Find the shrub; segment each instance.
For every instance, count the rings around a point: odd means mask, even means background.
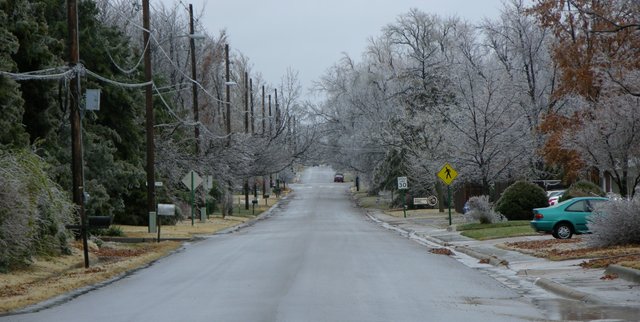
[[[470,198],[467,203],[468,203],[469,210],[464,216],[469,217],[474,221],[478,221],[482,224],[487,224],[494,223],[505,220],[505,217],[497,213],[492,209],[492,205],[489,200],[489,196],[484,195],[482,196],[475,196]]]
[[[529,182],[523,181],[518,181],[507,188],[496,203],[495,210],[503,215],[509,220],[529,220],[533,218],[532,208],[547,207],[548,205],[548,200],[545,191],[539,186]]]
[[[592,234],[585,236],[588,246],[601,247],[620,245],[640,244],[640,197],[637,197],[632,200],[625,199],[608,201],[597,207],[594,212],[589,218],[587,225]]]
[[[105,229],[98,229],[92,230],[89,232],[93,235],[101,236],[120,237],[125,236],[124,232],[121,227],[117,226],[110,226],[109,228]]]
[[[33,257],[39,255],[55,255],[63,253],[70,253],[69,243],[70,235],[64,226],[72,222],[74,207],[66,193],[47,176],[45,162],[29,151],[12,152],[0,151],[0,271],[6,271],[14,267],[28,265]]]
[[[559,200],[561,202],[576,197],[599,196],[603,197],[606,195],[601,188],[597,185],[591,182],[587,181],[579,181],[571,185],[568,189],[567,189]]]

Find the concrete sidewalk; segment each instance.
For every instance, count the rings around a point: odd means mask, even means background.
[[[401,218],[390,216],[377,209],[367,209],[367,214],[370,219],[407,236],[428,241],[436,247],[447,247],[455,252],[462,253],[477,259],[481,263],[490,264],[502,270],[507,270],[519,278],[529,281],[547,291],[565,298],[582,301],[586,303],[640,307],[640,271],[613,265],[605,271],[604,269],[585,269],[578,265],[585,260],[552,261],[497,247],[497,245],[509,242],[548,239],[554,239],[549,235],[542,235],[519,237],[480,241],[463,236],[458,232],[442,228],[442,222],[437,222],[430,218]],[[603,278],[606,274],[616,274],[618,278],[611,279]]]

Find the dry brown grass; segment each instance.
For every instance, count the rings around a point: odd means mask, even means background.
[[[246,217],[240,217],[228,216],[224,219],[217,217],[212,217],[203,222],[196,219],[193,226],[190,220],[184,220],[179,222],[174,225],[161,225],[160,233],[162,238],[189,238],[195,235],[204,235],[229,228],[245,222],[250,219]],[[132,226],[122,225],[124,226],[119,226],[123,231],[126,237],[147,238],[152,239],[157,237],[157,233],[148,233],[148,226]]]
[[[531,241],[504,243],[503,248],[511,249],[536,256],[556,261],[560,260],[577,259],[585,259],[581,266],[587,268],[602,268],[612,264],[617,264],[632,268],[640,269],[640,245],[633,245],[593,248],[588,247],[580,238],[565,240],[550,239],[550,240]]]
[[[73,255],[48,258],[36,258],[30,267],[5,274],[0,274],[0,313],[14,311],[72,291],[79,288],[100,283],[132,270],[143,266],[165,256],[181,246],[181,243],[173,241],[161,241],[160,243],[154,242],[130,244],[108,242],[99,247],[90,242],[90,268],[85,269],[82,248],[79,242],[74,243]],[[190,221],[184,221],[172,226],[161,226],[161,238],[188,238],[198,235],[210,234],[246,222],[249,218],[239,217],[228,217],[224,218],[211,218],[203,223],[198,221],[192,226]],[[157,238],[157,233],[149,233],[146,226],[120,226],[127,237],[142,237],[152,239]]]
[[[154,243],[119,245],[114,248],[93,248],[90,253],[90,267],[85,270],[83,253],[77,244],[72,255],[53,258],[36,259],[29,268],[0,275],[0,312],[8,312],[49,299],[82,287],[102,282],[131,270],[145,265],[166,255],[181,246],[179,242],[166,241],[159,243]]]

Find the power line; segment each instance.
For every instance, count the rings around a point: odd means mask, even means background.
[[[104,82],[114,85],[127,88],[137,88],[142,87],[153,84],[153,81],[146,82],[142,83],[125,83],[113,80],[110,79],[100,75],[87,69],[82,66],[81,67],[86,73],[87,74],[96,78]]]
[[[117,69],[126,74],[131,74],[136,71],[141,64],[144,58],[144,55],[140,55],[140,57],[137,63],[130,69],[126,70],[116,63],[114,58],[113,58],[109,49],[106,45],[105,47],[106,52],[107,50],[107,54],[113,64]],[[149,44],[149,42],[147,42],[143,51],[144,53]]]
[[[4,71],[0,71],[0,75],[4,75],[17,81],[34,80],[51,80],[70,79],[75,76],[75,70],[70,68],[67,65],[62,67],[58,67],[41,70],[34,71],[21,73],[13,73]],[[54,74],[49,72],[57,72]]]
[[[179,116],[177,114],[170,106],[166,101],[159,90],[154,83],[154,89],[163,104],[169,113],[177,120],[184,125],[191,126],[197,126],[203,129],[205,133],[210,134],[206,137],[216,139],[225,139],[229,137],[229,135],[219,136],[209,130],[205,125],[200,122],[192,122],[184,120]],[[166,125],[159,124],[155,127],[165,127]]]

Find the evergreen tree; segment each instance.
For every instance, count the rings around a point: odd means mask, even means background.
[[[29,137],[23,124],[24,105],[25,101],[22,98],[18,83],[8,77],[0,76],[0,113],[3,117],[0,120],[0,146],[17,148],[27,146]],[[3,0],[0,3],[0,70],[18,72],[18,65],[14,59],[20,55],[22,46],[19,36],[21,32],[25,32],[35,24],[28,13],[30,5],[17,8],[15,3],[11,1]]]
[[[7,26],[19,43],[18,49],[12,57],[16,63],[17,71],[23,73],[64,66],[64,60],[60,58],[63,41],[54,39],[50,36],[46,17],[51,11],[44,1],[7,0],[6,11],[8,19]],[[57,83],[52,80],[28,80],[19,82],[24,104],[24,111],[23,122],[30,137],[31,142],[46,138],[54,130],[58,128],[63,116],[60,109],[56,104],[57,100]]]

